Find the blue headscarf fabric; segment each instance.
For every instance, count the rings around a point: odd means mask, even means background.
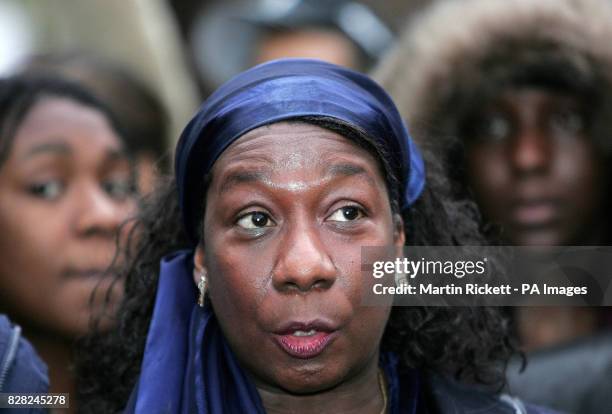
[[[147,338],[139,380],[125,409],[124,414],[138,413],[199,414],[266,414],[257,389],[239,365],[225,340],[210,306],[199,307],[195,300],[197,292],[192,279],[193,261],[193,251],[181,251],[163,258],[153,315]],[[420,376],[416,370],[401,368],[395,355],[386,352],[381,355],[380,365],[387,381],[388,399],[388,414],[426,414],[428,410],[420,392]]]
[[[175,167],[180,206],[186,231],[194,242],[198,241],[196,219],[204,199],[204,181],[216,160],[231,143],[249,131],[261,126],[285,120],[309,116],[331,117],[345,122],[362,130],[386,151],[391,168],[400,181],[401,205],[402,209],[408,208],[419,196],[425,186],[425,170],[423,160],[392,100],[382,88],[367,76],[354,71],[321,61],[308,59],[282,59],[260,65],[244,72],[227,82],[207,99],[182,133],[176,152]]]

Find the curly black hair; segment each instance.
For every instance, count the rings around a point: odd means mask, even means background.
[[[85,413],[103,413],[120,411],[124,406],[137,380],[155,300],[161,258],[177,249],[192,248],[193,244],[183,229],[178,201],[177,187],[172,178],[166,178],[160,183],[158,191],[147,200],[139,217],[134,224],[126,247],[128,260],[120,277],[125,277],[125,296],[116,317],[116,327],[110,332],[95,332],[81,342],[78,362],[80,410]],[[460,380],[502,387],[506,362],[516,350],[510,339],[507,320],[497,308],[394,307],[384,334],[382,348],[399,354],[402,365],[454,376]],[[479,228],[479,215],[474,203],[467,199],[458,200],[448,196],[450,189],[439,165],[425,153],[427,167],[427,185],[419,200],[407,211],[403,213],[407,245],[485,245],[486,241]],[[386,177],[393,210],[398,211],[397,191],[391,191],[398,181],[386,166],[384,153],[363,132],[330,118],[308,117],[296,121],[311,123],[338,133],[364,146],[375,154]]]

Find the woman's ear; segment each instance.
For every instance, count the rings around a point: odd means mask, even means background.
[[[205,256],[205,252],[203,244],[199,243],[195,250],[194,255],[194,261],[193,278],[194,282],[197,286],[200,281],[200,277],[204,271],[206,273]]]

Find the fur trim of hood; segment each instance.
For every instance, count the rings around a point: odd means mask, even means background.
[[[528,51],[538,45],[559,51],[564,55],[563,60],[579,73],[588,73],[596,69],[606,83],[612,86],[612,0],[441,0],[429,7],[414,19],[396,44],[373,73],[374,78],[392,95],[401,113],[410,125],[438,125],[441,119],[434,119],[434,114],[444,108],[458,88],[478,88],[487,75],[483,62],[493,53],[509,64],[516,61],[521,52]]]

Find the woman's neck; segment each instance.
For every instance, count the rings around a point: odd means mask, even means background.
[[[69,393],[70,403],[71,408],[69,412],[75,412],[76,394],[76,382],[74,374],[71,368],[73,360],[72,342],[64,338],[54,338],[47,334],[43,334],[26,328],[23,333],[33,346],[40,357],[47,364],[49,375],[50,393]]]
[[[363,372],[350,380],[323,392],[304,395],[291,394],[280,389],[258,388],[266,413],[271,414],[277,414],[294,413],[305,414],[327,412],[336,412],[360,414],[380,414],[386,403],[386,399],[382,394],[387,392],[381,388],[387,386],[381,380],[378,364],[370,364]]]

